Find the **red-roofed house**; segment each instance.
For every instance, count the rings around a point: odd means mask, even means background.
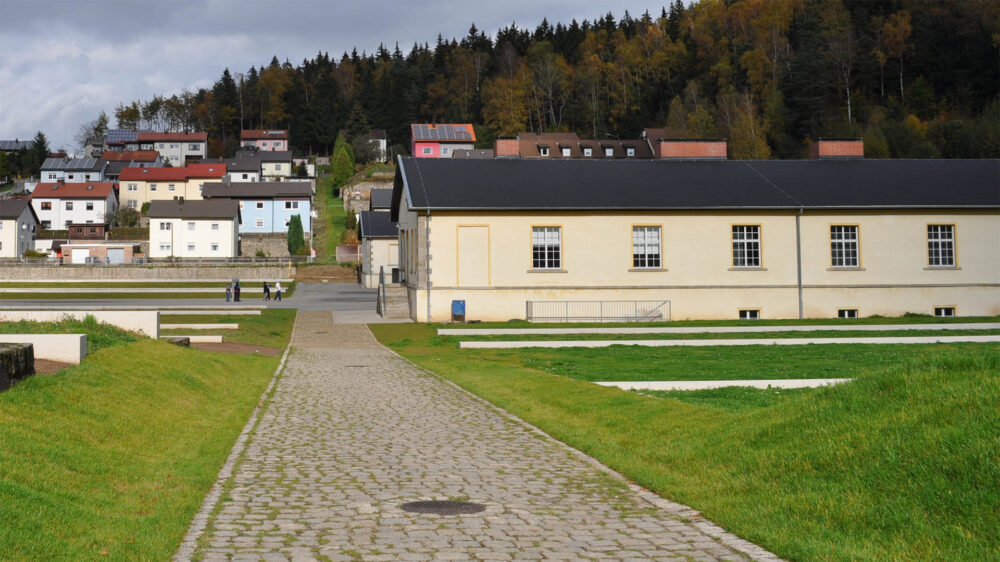
[[[181,168],[124,168],[119,176],[121,204],[136,209],[141,208],[144,203],[156,200],[171,200],[175,199],[198,200],[202,199],[201,192],[206,183],[221,182],[227,173],[226,164],[215,163],[213,164],[194,164]]]
[[[187,133],[168,132],[164,133],[156,132],[139,132],[136,139],[142,145],[152,144],[153,148],[166,160],[174,166],[180,166],[199,161],[207,156],[207,133],[203,132]]]
[[[451,158],[454,149],[474,149],[476,138],[472,124],[411,124],[412,141],[411,146],[411,153],[414,157],[435,158]]]
[[[48,229],[66,229],[70,223],[89,224],[103,224],[117,209],[118,203],[115,191],[116,184],[109,182],[90,182],[68,183],[58,182],[56,183],[38,183],[31,195],[31,205],[42,227]]]
[[[153,162],[157,161],[159,157],[159,153],[154,150],[124,151],[113,151],[109,150],[103,152],[99,159],[111,162]]]
[[[285,151],[289,150],[288,135],[288,130],[241,130],[241,147],[255,147],[261,151]]]

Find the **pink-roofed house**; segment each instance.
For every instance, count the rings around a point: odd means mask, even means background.
[[[472,124],[411,124],[412,141],[411,146],[411,153],[414,157],[433,158],[451,158],[455,149],[474,149],[476,138]]]
[[[261,151],[289,151],[288,130],[241,130],[241,147],[254,147]]]

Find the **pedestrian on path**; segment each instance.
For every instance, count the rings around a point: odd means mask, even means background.
[[[282,287],[280,281],[278,281],[275,285],[275,301],[282,301]]]
[[[271,293],[269,284],[265,281],[263,284],[264,296],[264,301],[270,301],[271,299]]]
[[[230,302],[231,301],[232,293],[232,285],[231,283],[227,283],[226,288],[226,302]]]

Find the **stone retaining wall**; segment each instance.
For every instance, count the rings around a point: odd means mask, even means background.
[[[29,344],[6,344],[0,343],[0,393],[20,381],[29,377],[35,373],[34,364],[33,346]]]
[[[249,234],[245,233],[240,235],[240,251],[242,257],[256,257],[257,250],[262,250],[266,255],[266,257],[287,257],[290,255],[287,248],[287,233]],[[307,248],[312,234],[311,233],[305,232],[304,237]]]
[[[250,266],[241,265],[228,267],[224,266],[108,266],[0,266],[0,280],[33,281],[64,280],[146,280],[150,281],[163,280],[228,280],[235,277],[248,281],[282,279],[294,276],[296,267],[274,265]]]

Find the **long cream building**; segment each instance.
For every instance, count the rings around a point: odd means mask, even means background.
[[[965,316],[1000,315],[1000,160],[973,160],[619,161],[442,160],[400,158],[395,182],[392,215],[399,222],[399,252],[413,320],[444,321],[450,319],[453,301],[464,301],[467,320],[556,319],[563,309],[571,319],[587,319],[631,306],[639,317],[689,319],[857,317],[911,313]]]

